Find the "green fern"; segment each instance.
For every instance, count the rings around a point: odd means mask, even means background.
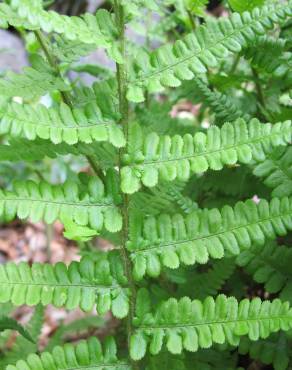
[[[44,308],[42,305],[38,305],[35,309],[32,317],[28,325],[29,331],[35,342],[31,342],[24,338],[25,337],[18,336],[15,341],[12,347],[9,351],[5,353],[5,356],[2,360],[0,357],[0,366],[4,367],[5,366],[11,364],[15,364],[17,361],[25,356],[28,356],[29,354],[37,352],[38,346],[37,340],[40,334],[43,325],[44,315]]]
[[[52,47],[53,54],[55,55],[57,59],[64,63],[72,63],[89,54],[96,49],[96,45],[82,42],[78,40],[72,40],[64,38],[60,35],[55,35],[55,42]]]
[[[178,290],[179,296],[189,295],[191,297],[198,299],[203,299],[209,296],[216,296],[220,291],[224,285],[225,282],[231,277],[235,270],[236,266],[234,260],[230,258],[226,258],[215,262],[206,272],[201,272],[192,269],[187,271],[183,270],[182,278],[184,283],[180,285]],[[169,274],[169,278],[171,281],[173,271]],[[190,285],[191,287],[191,295],[190,292]]]
[[[28,356],[27,361],[21,360],[16,363],[16,365],[9,365],[5,370],[32,370],[37,369],[50,370],[63,369],[61,370],[84,369],[102,369],[123,370],[129,370],[131,369],[130,365],[126,362],[118,360],[117,355],[117,350],[115,341],[110,337],[106,339],[102,349],[102,345],[94,336],[87,341],[81,341],[76,347],[71,344],[67,344],[63,347],[55,347],[51,353],[45,352],[39,356],[37,355],[32,355]]]
[[[286,148],[279,148],[274,151],[264,162],[260,163],[254,168],[253,172],[257,177],[262,178],[265,185],[273,189],[272,196],[276,197],[289,196],[292,194],[292,147]]]
[[[234,208],[225,205],[221,211],[217,209],[195,211],[185,217],[179,214],[172,215],[162,214],[157,217],[150,217],[143,220],[135,218],[132,225],[130,239],[127,245],[134,264],[134,276],[139,280],[146,274],[155,277],[159,275],[161,270],[161,265],[171,268],[178,268],[181,262],[186,265],[191,265],[196,263],[205,264],[211,258],[220,259],[226,255],[237,255],[247,249],[254,243],[262,246],[267,239],[274,238],[278,235],[285,235],[292,227],[291,218],[292,214],[291,199],[287,198],[275,198],[269,203],[262,199],[258,205],[254,201],[238,202]]]
[[[89,225],[92,228],[98,231],[104,227],[111,232],[115,232],[120,230],[122,226],[120,211],[114,203],[120,196],[111,189],[113,193],[109,192],[109,185],[105,187],[102,181],[96,177],[91,177],[88,181],[88,189],[89,193],[83,195],[77,184],[72,182],[68,182],[63,185],[53,186],[45,182],[36,183],[32,181],[22,182],[15,182],[13,191],[0,190],[0,216],[7,220],[13,220],[16,216],[22,219],[30,218],[34,222],[41,220],[51,223],[58,219],[62,221],[67,220],[69,216],[75,223],[81,226]],[[108,184],[113,180],[112,175],[108,175]]]
[[[261,6],[265,3],[265,0],[228,0],[228,2],[233,10],[236,11],[241,12],[248,11],[246,10],[250,11],[256,7]]]
[[[144,139],[139,125],[133,126],[128,146],[128,151],[123,160],[125,165],[121,172],[122,181],[121,186],[123,192],[131,194],[139,190],[142,182],[144,186],[153,187],[161,180],[172,181],[176,179],[184,181],[188,180],[193,173],[203,173],[209,169],[216,170],[221,170],[224,165],[234,165],[238,162],[249,163],[252,159],[259,160],[264,160],[273,147],[288,144],[291,140],[291,121],[274,124],[262,124],[256,119],[251,120],[248,125],[244,120],[240,119],[233,124],[225,123],[220,130],[216,125],[209,128],[206,134],[198,133],[193,136],[188,134],[182,137],[178,135],[172,137],[166,136],[159,136],[155,133],[148,134]]]
[[[252,66],[260,70],[271,74],[276,77],[282,77],[288,74],[291,70],[291,52],[288,51],[288,44],[285,39],[276,39],[272,37],[264,36],[256,38],[254,45],[250,46],[243,50],[243,54],[246,59],[250,62]]]
[[[206,26],[201,26],[193,33],[178,41],[173,45],[166,45],[149,54],[142,52],[135,58],[131,70],[127,96],[130,101],[139,102],[144,101],[143,89],[147,89],[151,92],[157,92],[162,90],[164,86],[175,87],[180,85],[182,80],[188,80],[193,78],[195,74],[206,72],[206,67],[217,67],[219,58],[221,60],[227,57],[230,52],[237,53],[256,38],[256,35],[264,35],[267,29],[271,29],[274,23],[280,22],[287,17],[291,15],[291,3],[285,4],[278,3],[257,9],[252,13],[246,13],[242,16],[236,13],[232,14],[230,19],[220,19],[217,22],[209,21]]]
[[[115,255],[108,259],[104,258],[94,263],[90,258],[84,257],[80,262],[72,262],[67,268],[65,264],[60,262],[55,265],[34,263],[31,267],[26,263],[23,262],[17,265],[13,263],[9,263],[0,267],[0,278],[1,282],[0,295],[0,302],[11,302],[17,306],[25,304],[30,305],[36,305],[40,303],[44,305],[52,304],[57,307],[65,307],[71,310],[78,307],[87,312],[91,311],[94,305],[97,304],[97,310],[101,315],[111,309],[115,317],[122,318],[127,315],[129,307],[127,289],[122,287],[126,285],[126,279],[122,270],[122,266]]]
[[[78,143],[74,145],[70,145],[66,143],[54,144],[47,140],[35,139],[37,140],[31,141],[26,139],[16,138],[14,139],[10,139],[7,144],[0,145],[0,161],[7,161],[14,162],[27,161],[29,162],[38,161],[45,158],[56,158],[59,156],[64,156],[70,154],[77,156],[89,156],[97,159],[103,169],[113,168],[118,161],[117,156],[117,152],[111,144],[95,142],[90,144],[82,143]]]
[[[288,366],[290,361],[289,357],[291,350],[290,346],[291,338],[290,341],[284,333],[276,333],[271,336],[268,340],[260,340],[256,342],[252,342],[247,338],[242,338],[240,342],[239,349],[239,353],[243,355],[249,353],[250,357],[256,360],[260,360],[264,364],[272,364],[275,370],[286,370]]]
[[[12,29],[24,39],[31,66],[20,74],[8,74],[0,80],[0,171],[2,188],[0,192],[0,221],[5,225],[16,218],[49,224],[59,220],[64,226],[63,237],[78,243],[81,262],[56,263],[10,262],[0,264],[0,301],[17,305],[51,305],[67,310],[80,309],[91,314],[57,331],[48,344],[51,353],[36,354],[38,345],[23,347],[19,338],[9,355],[5,335],[0,342],[2,364],[9,364],[6,370],[71,370],[76,369],[155,370],[159,369],[242,370],[242,366],[251,367],[253,356],[284,370],[292,354],[288,347],[275,359],[275,348],[279,348],[278,335],[284,338],[280,343],[289,344],[292,325],[292,310],[286,300],[291,301],[290,250],[277,244],[290,244],[292,225],[291,171],[291,46],[290,37],[292,1],[269,1],[259,8],[253,8],[262,1],[229,1],[240,13],[233,13],[223,5],[230,15],[221,18],[205,12],[206,1],[168,0],[158,5],[154,0],[114,0],[108,10],[100,9],[96,13],[70,17],[44,8],[59,5],[39,0],[12,0],[0,3],[0,27]],[[75,347],[70,344],[52,349],[54,343],[62,344],[66,332],[76,329],[85,338],[92,323],[95,329],[102,322],[104,333],[113,332],[117,340],[107,339],[102,347],[96,338],[83,341]],[[105,48],[110,61],[106,66],[78,60],[97,48]],[[99,322],[91,321],[94,306],[100,315],[112,311]],[[96,81],[85,86],[82,72],[89,72]],[[138,42],[128,34],[142,31],[145,37]],[[246,337],[260,346],[241,345]],[[39,320],[32,334],[37,338],[41,325]],[[255,296],[276,298],[271,302]],[[163,89],[182,85],[181,89]],[[54,185],[42,180],[50,178]]]
[[[168,351],[174,354],[179,354],[184,349],[195,353],[200,348],[210,348],[215,342],[220,344],[227,342],[233,345],[238,345],[240,337],[246,335],[252,340],[256,341],[260,338],[266,338],[272,333],[281,330],[288,331],[292,326],[292,311],[288,304],[277,299],[273,301],[262,301],[258,297],[250,301],[245,299],[238,303],[234,297],[227,297],[220,294],[215,300],[209,296],[202,302],[198,300],[191,301],[187,296],[178,301],[172,298],[161,304],[152,314],[145,302],[144,290],[137,302],[137,309],[135,321],[136,331],[131,340],[131,357],[136,360],[143,358],[148,344],[150,353],[154,355],[160,352],[164,342]]]
[[[254,246],[249,250],[242,253],[237,258],[237,264],[243,267],[247,273],[253,276],[254,280],[258,283],[263,283],[266,291],[273,294],[279,292],[281,299],[292,302],[292,292],[291,290],[292,276],[289,262],[292,256],[292,250],[284,246],[278,246],[273,243],[269,243],[262,246]]]
[[[234,121],[239,118],[242,118],[248,121],[251,119],[247,114],[243,114],[243,113],[228,97],[228,96],[221,93],[217,91],[213,91],[209,89],[207,85],[202,80],[198,78],[194,78],[194,82],[196,86],[200,92],[205,105],[209,107],[213,111],[215,112],[215,121],[222,122],[230,122]]]
[[[11,3],[11,9],[14,10],[18,17],[18,22],[23,21],[28,29],[41,29],[46,32],[55,32],[62,35],[69,40],[78,40],[84,43],[95,44],[99,47],[112,48],[112,44],[111,42],[116,35],[117,37],[116,28],[110,13],[105,10],[99,10],[95,16],[88,13],[84,14],[83,17],[68,17],[57,13],[53,11],[45,11],[42,7],[42,1],[32,0],[13,0]],[[5,19],[6,22],[15,26],[14,14],[11,20],[9,16]],[[116,55],[119,59],[120,55],[116,49]],[[7,5],[5,5],[4,9],[7,10]]]
[[[31,140],[38,138],[49,140],[55,144],[63,142],[71,145],[80,142],[91,143],[94,141],[107,141],[118,147],[125,146],[125,141],[124,136],[120,128],[112,120],[102,117],[102,113],[95,104],[88,105],[86,109],[82,109],[74,108],[72,111],[66,103],[61,103],[59,107],[46,108],[45,106],[40,104],[34,107],[30,105],[24,105],[16,103],[10,103],[1,108],[0,115],[1,119],[0,134],[9,134],[14,137],[22,137]]]
[[[8,97],[21,97],[27,100],[31,100],[44,95],[48,92],[52,92],[57,90],[62,91],[67,91],[71,88],[59,77],[55,76],[53,72],[49,70],[45,71],[35,69],[31,67],[25,67],[22,74],[19,74],[11,72],[7,73],[5,78],[0,79],[0,95]]]

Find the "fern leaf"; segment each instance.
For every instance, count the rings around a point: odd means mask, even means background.
[[[10,329],[10,330],[14,330],[16,331],[29,341],[32,342],[34,342],[33,337],[32,339],[31,335],[19,322],[12,318],[4,316],[0,317],[0,332]]]
[[[252,275],[254,280],[258,283],[264,284],[265,290],[270,293],[280,293],[280,298],[292,302],[291,288],[292,280],[292,276],[290,263],[292,256],[292,249],[284,246],[278,246],[273,243],[269,243],[264,246],[258,245],[254,246],[248,250],[241,253],[237,258],[237,264],[245,269],[248,274]]]
[[[193,202],[192,199],[182,194],[183,188],[185,187],[185,183],[175,182],[177,183],[171,184],[167,183],[167,187],[163,184],[152,189],[142,192],[138,192],[133,195],[131,199],[131,207],[136,211],[141,213],[141,212],[145,215],[156,215],[162,212],[166,212],[172,214],[177,212],[182,211],[187,214],[193,211],[198,209],[197,203]]]
[[[260,70],[271,74],[276,77],[282,77],[290,71],[292,67],[291,63],[292,55],[288,50],[288,44],[286,40],[280,38],[276,39],[272,37],[267,36],[263,36],[257,38],[254,43],[247,48],[243,49],[242,53],[244,57],[248,60],[252,66]]]
[[[102,143],[97,142],[89,144],[83,143],[78,143],[74,145],[70,145],[66,143],[54,144],[47,140],[35,139],[37,140],[32,141],[25,139],[12,139],[6,144],[0,144],[0,161],[9,161],[13,162],[26,161],[37,161],[46,158],[56,158],[60,156],[71,154],[75,156],[81,156],[79,155],[95,157],[99,164],[104,169],[113,168],[118,163],[117,152],[115,148],[109,143]]]
[[[96,370],[101,369],[124,370],[130,370],[131,366],[126,361],[120,361],[117,357],[117,350],[115,341],[112,337],[107,338],[102,346],[98,339],[92,336],[88,341],[80,341],[75,347],[71,344],[67,344],[63,347],[58,346],[53,349],[52,353],[45,352],[40,355],[32,355],[28,356],[27,360],[21,360],[16,363],[16,365],[9,365],[5,370],[33,370],[37,369],[48,370],[68,370],[89,369]]]
[[[114,119],[118,121],[120,118],[120,114],[118,111],[118,89],[117,82],[114,78],[109,78],[109,79],[93,83],[93,84],[90,88],[83,86],[74,90],[74,106],[81,108],[85,108],[92,103],[98,106],[98,108],[102,113],[103,116],[108,117]]]
[[[37,26],[33,26],[30,22],[25,20],[22,18],[16,13],[13,10],[8,4],[2,3],[0,5],[0,27],[3,28],[8,28],[9,26],[10,25],[16,28],[23,27],[30,30],[35,30],[39,28]]]
[[[138,313],[135,319],[136,332],[131,339],[130,353],[132,358],[138,360],[144,357],[148,344],[150,353],[154,355],[161,351],[161,347],[165,342],[168,351],[174,354],[179,354],[184,349],[195,353],[200,348],[209,348],[215,343],[227,343],[238,346],[240,337],[246,335],[254,341],[260,338],[266,338],[272,333],[282,330],[286,331],[292,328],[292,310],[287,302],[283,303],[278,299],[271,301],[261,301],[258,297],[251,300],[245,299],[239,302],[233,297],[228,297],[220,294],[215,300],[211,297],[207,297],[203,302],[197,300],[191,301],[187,296],[179,300],[172,298],[162,303],[152,314],[151,310],[146,313],[144,308],[142,317]],[[144,304],[142,300],[138,300],[137,307]]]
[[[60,61],[64,63],[70,63],[78,61],[82,57],[86,56],[92,52],[96,49],[96,44],[85,43],[78,40],[69,40],[64,38],[60,35],[55,35],[55,42],[52,46],[52,51],[54,56]]]
[[[207,135],[201,132],[194,135],[187,134],[183,136],[176,135],[172,137],[166,136],[159,136],[155,133],[150,133],[144,138],[140,128],[136,125],[132,127],[128,148],[128,153],[123,157],[124,166],[121,172],[121,187],[123,192],[131,194],[139,190],[141,183],[148,187],[154,187],[160,180],[171,181],[176,179],[184,181],[188,180],[193,173],[203,173],[209,169],[216,170],[221,170],[224,165],[233,165],[238,162],[249,163],[252,159],[259,160],[264,160],[273,147],[290,143],[292,131],[291,121],[274,124],[262,124],[256,119],[252,119],[248,124],[241,119],[233,123],[225,123],[220,130],[217,126],[213,126],[207,130]]]
[[[216,21],[213,20],[207,21],[206,25],[198,27],[195,32],[188,35],[183,39],[176,42],[173,46],[168,44],[159,48],[150,54],[142,51],[136,57],[131,67],[129,84],[129,88],[127,96],[129,100],[136,102],[144,101],[144,90],[146,89],[152,92],[162,91],[164,86],[176,87],[180,85],[182,80],[188,80],[193,78],[195,74],[206,72],[206,67],[216,67],[219,60],[225,59],[230,52],[238,52],[244,47],[253,42],[257,35],[261,35],[265,34],[266,30],[273,28],[273,24],[280,22],[292,13],[292,2],[286,2],[282,4],[278,3],[255,9],[251,13],[246,12],[241,15],[237,13],[233,13],[229,18],[222,18]]]
[[[37,340],[40,334],[43,325],[44,315],[44,308],[42,305],[38,305],[35,309],[32,317],[29,322],[28,327],[30,333],[35,342],[30,342],[26,339],[24,337],[18,336],[15,341],[11,349],[5,353],[5,356],[0,360],[0,364],[3,368],[9,364],[14,364],[20,359],[28,356],[29,354],[37,352],[38,346]]]
[[[63,185],[59,185],[53,186],[45,182],[36,183],[32,181],[22,182],[15,182],[13,191],[0,190],[0,217],[4,217],[5,220],[12,220],[16,215],[21,219],[29,218],[34,222],[42,220],[50,224],[59,218],[62,221],[70,217],[72,221],[81,226],[89,225],[93,229],[98,231],[105,227],[108,231],[115,232],[121,230],[122,225],[122,221],[119,209],[115,205],[114,201],[117,201],[118,195],[114,193],[115,186],[111,184],[117,180],[111,176],[108,176],[105,184],[97,177],[91,177],[88,181],[88,192],[82,195],[81,190],[75,182],[67,182]]]
[[[87,316],[77,319],[72,322],[60,325],[50,338],[45,348],[45,352],[51,352],[56,346],[68,341],[77,334],[78,335],[82,335],[89,333],[93,329],[97,330],[105,327],[107,323],[107,319],[96,315],[90,315],[92,316]]]
[[[227,255],[237,255],[244,250],[250,248],[253,243],[263,245],[267,239],[272,239],[279,235],[285,235],[292,227],[292,198],[273,198],[270,203],[263,199],[257,204],[250,200],[243,202],[238,202],[233,208],[226,205],[221,210],[215,209],[207,209],[196,211],[184,217],[178,213],[172,216],[163,213],[159,217],[137,218],[132,222],[130,240],[127,245],[134,263],[134,277],[140,279],[146,274],[155,277],[159,275],[162,265],[171,268],[178,268],[181,262],[186,265],[192,265],[196,263],[203,264],[207,263],[210,258],[220,259]]]
[[[7,97],[21,97],[27,100],[32,100],[36,98],[44,95],[49,92],[57,91],[67,91],[71,88],[59,77],[55,76],[52,72],[47,71],[40,71],[34,68],[30,67],[25,67],[22,74],[18,74],[13,72],[8,72],[5,78],[0,79],[0,95]]]
[[[0,134],[9,134],[14,137],[22,137],[31,140],[38,138],[49,140],[54,144],[58,144],[63,142],[72,145],[78,142],[91,143],[95,141],[107,141],[117,147],[121,147],[125,145],[125,139],[121,128],[115,124],[113,120],[103,117],[96,104],[89,105],[84,109],[75,108],[71,109],[64,103],[60,103],[59,107],[46,108],[44,105],[39,104],[34,107],[30,105],[24,105],[12,102],[3,107],[0,112],[1,123],[0,130]]]
[[[209,296],[216,296],[219,292],[224,284],[232,275],[235,269],[236,265],[234,259],[228,258],[217,261],[205,272],[201,272],[194,270],[186,271],[184,276],[185,280],[185,284],[181,284],[178,289],[180,296],[189,295],[190,290],[192,291],[191,296],[197,299],[203,299]],[[169,274],[169,278],[171,279],[172,274]],[[170,271],[173,273],[173,270]]]
[[[194,82],[202,96],[202,100],[206,106],[210,107],[213,112],[215,113],[216,117],[216,121],[223,122],[232,122],[239,118],[243,118],[245,120],[250,120],[250,117],[242,112],[233,102],[228,96],[218,91],[213,91],[209,89],[207,85],[199,78],[194,78]]]
[[[285,335],[285,333],[275,333],[269,338],[265,340],[260,340],[256,342],[252,342],[247,338],[241,338],[240,344],[238,349],[240,354],[244,355],[248,354],[253,359],[261,361],[264,364],[268,365],[272,364],[275,370],[287,370],[289,363],[289,359],[291,351],[291,344],[288,339]]]
[[[11,302],[16,306],[25,304],[30,306],[39,304],[40,303],[44,305],[52,304],[57,307],[64,307],[70,310],[74,309],[78,307],[87,312],[91,311],[96,303],[98,312],[102,315],[111,309],[115,317],[122,318],[127,315],[129,307],[127,289],[122,287],[126,285],[127,281],[123,274],[123,268],[118,258],[112,258],[110,255],[108,259],[103,258],[95,262],[90,257],[85,257],[79,262],[72,262],[68,267],[63,263],[57,263],[56,265],[35,263],[30,267],[27,263],[23,262],[19,264],[9,263],[5,265],[0,265],[0,279],[1,283],[0,292],[0,302]]]
[[[111,14],[104,9],[101,9],[94,15],[87,13],[80,17],[75,16],[69,17],[58,13],[54,11],[45,11],[42,7],[42,1],[20,0],[14,0],[10,2],[10,9],[6,4],[0,5],[0,13],[3,16],[2,23],[11,24],[12,26],[25,25],[25,29],[33,30],[40,29],[47,33],[54,32],[64,37],[69,40],[77,40],[89,44],[94,44],[98,47],[106,48],[115,59],[117,61],[121,62],[121,55],[114,40],[117,35],[116,27]]]
[[[241,13],[245,11],[250,11],[256,7],[258,7],[262,6],[265,2],[265,0],[228,0],[228,2],[233,10]]]
[[[272,196],[276,197],[289,196],[292,194],[292,147],[286,148],[278,148],[263,162],[259,164],[254,168],[253,172],[255,176],[262,178],[265,185],[273,189]]]

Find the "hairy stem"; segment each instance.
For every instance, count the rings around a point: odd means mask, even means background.
[[[63,78],[56,59],[52,53],[47,45],[47,41],[41,31],[34,31],[36,37],[50,65],[61,78]],[[95,174],[100,177],[101,177],[102,179],[103,175],[98,166],[95,162],[94,158],[90,156],[85,156]],[[68,106],[72,107],[72,101],[69,93],[65,91],[61,92],[62,99]]]
[[[118,0],[114,0],[114,7],[117,27],[119,32],[120,51],[123,57],[124,64],[116,64],[118,86],[119,104],[119,108],[121,115],[121,122],[127,142],[128,140],[128,131],[129,109],[128,102],[126,97],[127,87],[127,73],[125,60],[126,58],[125,35],[125,22],[124,9]],[[127,194],[123,194],[123,202],[121,208],[123,220],[122,242],[120,251],[123,262],[125,273],[128,280],[131,293],[129,314],[127,320],[127,335],[128,349],[130,346],[130,342],[133,331],[133,319],[135,314],[136,292],[136,288],[132,273],[132,267],[130,258],[126,246],[129,230],[129,197]],[[132,366],[133,370],[138,370],[139,368],[137,362],[132,361]],[[122,157],[124,150],[120,148],[119,155],[119,161],[121,164]],[[119,170],[121,167],[119,163]]]

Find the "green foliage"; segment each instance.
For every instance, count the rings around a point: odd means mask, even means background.
[[[287,196],[291,195],[292,191],[292,148],[290,147],[288,148],[281,148],[274,150],[269,157],[264,162],[260,163],[254,168],[253,173],[257,176],[264,179],[264,184],[273,189],[272,192],[272,196],[277,197]]]
[[[41,70],[35,69],[31,67],[25,67],[22,74],[17,74],[12,72],[8,72],[5,78],[0,79],[0,93],[2,96],[11,97],[17,96],[30,100],[36,98],[40,96],[45,95],[45,93],[50,92],[57,90],[61,91],[65,91],[69,90],[69,86],[59,77],[54,75],[53,71],[49,68]]]
[[[172,136],[160,136],[155,133],[151,133],[143,137],[140,126],[134,125],[131,131],[127,151],[123,158],[124,166],[121,172],[121,187],[123,192],[131,194],[139,190],[141,183],[148,187],[154,187],[160,180],[171,181],[176,180],[187,181],[193,173],[202,173],[210,169],[220,171],[224,165],[234,165],[238,162],[249,163],[252,159],[259,160],[264,160],[273,147],[291,142],[291,121],[280,122],[276,124],[261,124],[256,118],[247,123],[240,118],[232,124],[227,122],[220,128],[214,125],[207,130],[206,134],[201,132],[194,135],[187,134],[183,136],[178,135]]]
[[[213,68],[217,66],[219,61],[227,57],[230,52],[237,53],[250,42],[252,43],[256,36],[265,34],[265,32],[273,27],[273,23],[277,23],[289,16],[292,10],[291,3],[287,4],[276,3],[259,9],[251,13],[246,13],[241,16],[237,13],[232,14],[229,20],[222,18],[217,21],[210,20],[206,25],[195,30],[195,32],[188,35],[182,40],[178,40],[173,46],[168,44],[159,48],[150,54],[141,51],[136,57],[131,68],[130,78],[127,97],[130,101],[139,102],[144,101],[143,89],[147,89],[151,92],[158,92],[163,90],[164,86],[175,87],[179,86],[182,80],[188,80],[193,78],[195,74],[205,73],[207,71],[206,67]]]
[[[44,307],[41,305],[36,306],[36,307],[28,325],[29,331],[34,341],[33,343],[24,337],[20,336],[17,337],[11,349],[4,354],[6,355],[2,358],[0,358],[0,366],[4,367],[5,366],[10,364],[14,364],[20,359],[25,357],[32,353],[35,353],[38,349],[38,345],[37,340],[40,334],[43,325],[44,317]]]
[[[264,246],[255,246],[249,250],[242,253],[237,259],[237,264],[243,267],[248,274],[252,275],[255,281],[259,283],[265,284],[265,290],[270,293],[280,293],[281,299],[292,302],[292,298],[291,281],[292,277],[289,260],[291,260],[292,250],[284,246],[278,246],[273,243],[269,243]]]
[[[95,262],[85,256],[80,262],[72,262],[67,268],[64,263],[60,262],[55,265],[34,263],[31,267],[26,263],[23,262],[17,265],[13,263],[9,263],[5,266],[1,266],[1,290],[0,302],[6,302],[10,301],[17,306],[24,304],[31,305],[36,305],[40,303],[44,305],[52,304],[57,307],[65,307],[71,310],[78,307],[85,311],[91,311],[96,302],[98,312],[104,313],[111,309],[114,315],[119,318],[126,317],[128,310],[128,300],[127,291],[121,286],[126,284],[126,280],[123,274],[122,266],[114,254],[107,259],[105,258]]]
[[[267,239],[274,238],[278,235],[285,235],[292,227],[291,219],[292,213],[292,200],[288,198],[274,198],[270,203],[265,200],[261,200],[258,205],[250,199],[245,202],[238,202],[233,208],[226,205],[221,210],[215,209],[194,211],[185,217],[180,214],[170,215],[162,214],[157,217],[149,217],[145,219],[134,219],[132,223],[130,239],[127,245],[134,263],[134,276],[140,280],[146,273],[151,276],[156,277],[161,273],[161,265],[174,269],[179,267],[180,263],[187,265],[192,265],[196,263],[203,264],[207,263],[210,258],[220,259],[227,255],[237,255],[254,245],[263,245]]]
[[[213,111],[215,112],[215,121],[218,125],[219,122],[231,122],[241,117],[245,119],[245,120],[249,120],[249,116],[244,114],[228,97],[228,96],[221,93],[217,91],[212,91],[200,78],[195,78],[194,82],[196,85],[202,96],[202,99],[206,105]]]
[[[50,140],[52,143],[57,144],[64,142],[71,145],[80,142],[91,143],[94,141],[107,141],[118,147],[124,146],[125,142],[124,136],[120,128],[110,119],[104,118],[101,112],[95,104],[88,105],[85,109],[81,109],[77,108],[71,109],[64,103],[60,103],[60,106],[48,108],[41,104],[33,107],[29,105],[24,105],[12,102],[2,107],[0,114],[2,121],[0,132],[2,134],[9,134],[14,137],[23,137],[33,141],[37,138]]]
[[[103,348],[98,340],[94,336],[87,341],[82,341],[76,346],[67,343],[64,347],[55,347],[52,353],[44,352],[41,356],[35,355],[28,356],[27,361],[21,360],[16,363],[16,365],[10,365],[5,369],[10,370],[20,370],[24,369],[31,370],[37,369],[52,370],[58,369],[69,370],[73,368],[76,369],[102,369],[109,368],[115,370],[130,370],[130,365],[117,359],[117,350],[115,341],[110,336],[104,343]]]
[[[30,341],[33,342],[33,339],[28,331],[14,319],[13,319],[9,317],[0,317],[0,332],[4,331],[8,329],[17,331],[20,334],[25,338]]]
[[[272,333],[281,330],[289,330],[292,326],[292,311],[288,304],[277,299],[273,301],[262,301],[258,298],[251,300],[245,299],[239,302],[233,297],[227,297],[220,294],[214,301],[213,297],[208,297],[202,302],[198,300],[191,301],[187,296],[179,300],[172,298],[162,304],[152,313],[145,302],[146,298],[143,291],[137,301],[137,311],[135,321],[136,330],[131,339],[131,358],[138,360],[144,357],[148,344],[150,353],[154,355],[160,352],[164,342],[168,351],[174,354],[179,354],[184,349],[195,353],[200,348],[209,348],[214,343],[222,344],[227,342],[233,345],[238,345],[240,336],[248,335],[249,339],[255,341],[261,338],[266,338]]]
[[[290,339],[282,333],[272,335],[268,340],[260,340],[256,342],[252,342],[247,338],[242,338],[240,342],[239,349],[239,354],[245,354],[249,353],[250,357],[256,360],[260,360],[264,364],[272,364],[275,370],[285,370],[289,364],[290,358],[291,348],[288,347],[291,345],[291,339]]]
[[[104,227],[111,232],[115,232],[120,230],[122,226],[121,216],[118,207],[113,203],[118,200],[119,195],[115,192],[111,193],[110,190],[116,191],[118,189],[110,189],[109,182],[114,181],[115,176],[109,174],[106,185],[98,177],[82,178],[88,187],[88,194],[82,194],[81,189],[76,183],[67,181],[64,185],[53,186],[45,182],[36,183],[32,181],[22,182],[15,182],[13,191],[0,190],[0,215],[7,220],[13,220],[16,216],[22,219],[30,218],[34,223],[43,219],[46,223],[51,223],[58,219],[65,221],[69,217],[72,221],[81,226],[89,225],[93,229],[99,231]]]
[[[8,261],[0,264],[0,303],[38,307],[27,328],[35,344],[18,335],[14,344],[10,342],[11,332],[7,329],[0,338],[0,367],[8,366],[5,370],[71,370],[75,369],[156,370],[240,370],[253,367],[253,359],[281,370],[291,367],[292,294],[291,273],[292,187],[291,19],[292,1],[250,1],[232,0],[223,4],[227,17],[205,11],[208,1],[169,0],[158,3],[152,0],[114,0],[107,9],[98,9],[96,13],[70,16],[45,9],[49,4],[40,0],[11,0],[0,3],[0,27],[14,29],[24,41],[31,65],[18,74],[5,71],[0,81],[0,221],[5,225],[18,218],[23,222],[62,223],[63,236],[79,246],[80,261],[45,263]],[[38,353],[44,342],[37,343],[43,321],[43,308],[49,304],[70,311],[80,309],[86,313],[71,324],[63,323],[49,340],[44,353]],[[95,64],[81,59],[99,48],[105,48],[110,61]],[[69,341],[99,334],[115,334],[102,344],[94,337],[73,346]],[[5,318],[3,328],[23,329]],[[131,37],[134,31],[142,33],[144,38]],[[90,82],[83,80],[85,72],[90,74]],[[4,307],[1,311],[5,317],[11,312]]]
[[[228,0],[228,2],[233,10],[241,13],[242,12],[247,10],[250,11],[256,7],[261,6],[265,3],[265,0]]]

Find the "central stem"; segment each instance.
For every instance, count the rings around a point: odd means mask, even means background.
[[[125,16],[123,7],[118,0],[114,0],[114,6],[117,29],[118,27],[119,37],[120,49],[123,60],[123,63],[116,63],[116,70],[118,86],[119,105],[119,109],[121,116],[121,122],[126,140],[128,143],[128,131],[129,109],[128,102],[126,97],[127,89],[127,73],[125,61],[126,59],[125,30]],[[130,342],[133,331],[133,321],[135,313],[136,295],[136,288],[132,273],[132,267],[130,258],[126,247],[129,231],[129,197],[127,194],[123,194],[123,202],[121,208],[123,220],[123,226],[121,247],[120,251],[123,262],[125,272],[131,293],[129,314],[127,318],[127,336],[128,348],[130,348]],[[119,171],[121,167],[122,157],[124,153],[124,149],[119,149]],[[132,361],[132,366],[133,370],[139,369],[137,362]]]

